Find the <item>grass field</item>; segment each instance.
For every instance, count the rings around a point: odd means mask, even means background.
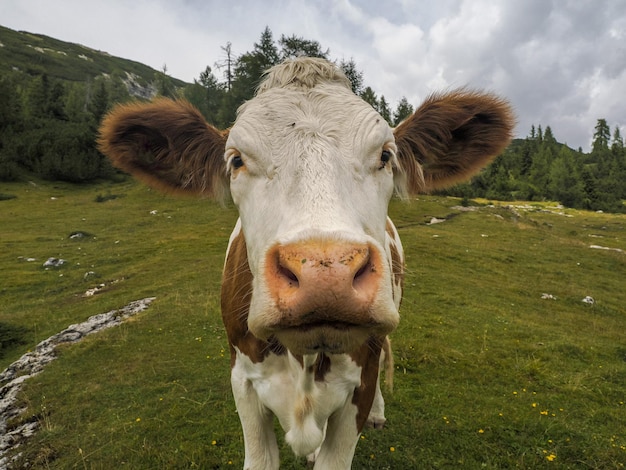
[[[441,197],[422,197],[409,203],[394,200],[389,210],[403,239],[408,265],[401,325],[392,336],[396,366],[394,394],[386,394],[388,423],[384,431],[364,431],[352,468],[429,469],[434,468],[619,469],[626,465],[626,253],[615,250],[591,249],[591,245],[626,250],[626,216],[557,209],[552,203],[523,208],[487,207],[465,212],[453,208],[460,201]],[[61,349],[59,358],[26,385],[20,398],[29,409],[23,419],[38,419],[40,431],[21,447],[23,461],[35,468],[142,469],[169,468],[242,468],[243,440],[230,389],[228,348],[219,312],[220,275],[228,236],[236,218],[235,211],[210,202],[165,197],[133,182],[82,187],[46,184],[0,184],[0,370],[41,341],[70,325],[144,297],[157,296],[148,310],[122,325]],[[306,468],[282,443],[283,468]],[[51,256],[68,260],[62,267],[45,269],[41,264]],[[105,287],[94,296],[83,296],[87,290],[103,283]],[[427,226],[432,217],[449,219],[442,223]],[[87,236],[69,238],[79,230]],[[581,302],[590,295],[595,304]]]

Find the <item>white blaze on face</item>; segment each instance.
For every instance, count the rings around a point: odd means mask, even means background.
[[[385,229],[388,203],[393,191],[393,169],[396,149],[392,132],[385,120],[368,104],[341,85],[328,83],[312,88],[284,88],[267,90],[243,106],[226,144],[226,157],[231,175],[231,190],[233,199],[239,210],[248,251],[250,267],[255,279],[249,322],[254,326],[256,314],[271,307],[262,273],[266,252],[273,246],[301,242],[311,239],[325,239],[369,245],[384,255]],[[381,286],[382,302],[388,304],[392,294]]]
[[[371,106],[340,85],[320,85],[312,90],[284,89],[268,90],[244,105],[236,122],[230,132],[226,148],[226,158],[231,160],[235,154],[242,158],[244,166],[238,170],[231,167],[231,192],[240,212],[249,250],[265,249],[264,244],[291,238],[306,230],[345,232],[361,238],[366,234],[383,242],[387,207],[393,188],[392,161],[381,168],[381,153],[383,149],[395,152],[393,135],[387,123]],[[254,256],[251,262],[261,258]]]

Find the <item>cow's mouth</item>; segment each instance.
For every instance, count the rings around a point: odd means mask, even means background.
[[[291,328],[298,330],[302,332],[306,332],[318,328],[327,328],[331,329],[344,331],[350,328],[354,328],[363,325],[356,325],[352,323],[341,321],[320,321],[318,322],[314,322],[297,326]]]
[[[369,336],[367,327],[340,321],[326,321],[305,324],[281,329],[274,332],[274,336],[289,350],[294,354],[308,354],[322,352],[334,354],[338,354],[350,352],[358,348]]]

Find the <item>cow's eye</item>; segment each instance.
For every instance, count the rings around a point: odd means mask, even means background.
[[[380,166],[379,168],[381,169],[385,168],[387,164],[388,164],[392,157],[392,153],[390,150],[384,149],[381,154],[380,161]]]
[[[236,154],[231,159],[231,165],[234,170],[236,170],[244,166],[244,164],[243,160],[241,156]]]

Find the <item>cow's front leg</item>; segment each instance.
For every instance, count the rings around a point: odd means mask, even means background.
[[[367,425],[375,429],[382,429],[386,421],[385,414],[385,402],[381,392],[380,373],[378,373],[377,376],[375,396],[373,402],[367,421]],[[393,386],[393,380],[394,364],[390,341],[389,338],[385,338],[382,349],[379,361],[379,365],[380,371],[385,371],[385,375],[388,390],[392,392]]]
[[[231,384],[236,405],[243,431],[245,455],[244,470],[279,470],[279,453],[273,426],[273,414],[261,402],[251,382],[234,367],[231,373]]]
[[[339,470],[350,470],[356,447],[360,434],[357,429],[357,408],[352,402],[351,396],[341,408],[329,418],[325,438],[323,443],[315,459],[314,470],[321,470],[334,469]]]
[[[380,385],[380,379],[378,379],[376,383],[376,392],[374,398],[373,404],[367,419],[367,425],[375,429],[383,429],[384,425],[386,421],[385,414],[385,404],[384,399],[381,392]]]

